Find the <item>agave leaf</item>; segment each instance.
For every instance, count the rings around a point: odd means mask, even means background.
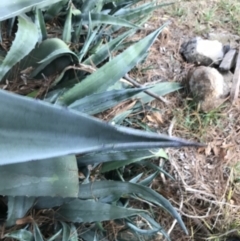
[[[3,43],[2,34],[2,22],[0,22],[0,43],[2,44]],[[1,65],[1,61],[0,63]]]
[[[61,229],[56,233],[50,238],[46,240],[48,241],[51,241],[58,240],[57,237],[62,233],[62,229]]]
[[[132,3],[136,1],[137,0],[114,0],[114,2],[111,0],[103,0],[104,2],[104,4],[111,3],[113,2],[114,6],[117,6],[115,7],[120,6],[121,6],[125,4],[127,4],[127,5]]]
[[[68,91],[60,98],[60,102],[64,103],[64,104],[68,105],[72,103],[76,100],[88,95],[105,91],[109,86],[111,86],[119,80],[123,76],[129,71],[140,61],[154,41],[155,39],[163,29],[165,25],[163,26],[135,44],[130,47],[122,53],[96,71],[81,82]]]
[[[30,74],[30,77],[37,77],[35,78],[42,77],[42,73],[47,77],[53,74],[59,73],[66,67],[74,63],[78,63],[78,58],[61,39],[53,38],[51,39],[47,39],[33,49],[30,54],[25,57],[19,64],[15,69],[10,71],[7,76],[10,80],[14,76],[15,72],[20,72],[18,71],[24,70],[30,67],[34,69]]]
[[[69,48],[62,40],[55,38],[51,39],[48,39],[42,42],[39,46],[35,48],[27,58],[22,63],[24,66],[19,67],[22,69],[31,66],[36,69],[31,73],[30,77],[34,77],[38,75],[42,72],[43,72],[45,76],[47,76],[57,72],[60,73],[64,68],[68,66],[72,63],[78,63],[78,58]]]
[[[160,171],[156,171],[156,172],[150,175],[144,179],[139,182],[139,184],[140,184],[144,186],[149,186],[156,177],[158,176],[159,172]]]
[[[44,160],[40,162],[30,162],[14,164],[10,165],[0,166],[0,180],[1,184],[0,189],[0,195],[17,196],[51,196],[72,197],[76,197],[78,193],[78,171],[76,163],[76,160],[74,156],[68,156],[66,157],[59,157],[51,159]],[[14,204],[15,199],[11,199]],[[13,215],[10,212],[9,215]],[[16,203],[18,200],[16,198]]]
[[[146,214],[141,214],[142,218],[146,219],[148,223],[150,223],[152,227],[152,229],[148,230],[142,229],[138,227],[131,222],[127,221],[126,224],[128,227],[136,233],[144,236],[144,240],[154,240],[154,235],[158,232],[162,233],[165,238],[169,241],[170,241],[170,239],[168,235],[165,230],[148,215]],[[121,235],[121,233],[118,234]]]
[[[78,232],[74,224],[71,223],[70,232],[70,236],[69,241],[78,241]]]
[[[79,237],[83,239],[85,241],[110,241],[104,237],[106,235],[101,235],[101,237],[98,236],[100,236],[99,234],[99,230],[93,230],[89,229],[85,231],[80,234]],[[95,229],[97,229],[96,227]]]
[[[131,6],[134,4],[140,1],[138,0],[136,1],[132,1],[131,3],[124,7],[122,6],[120,6],[111,11],[111,13],[115,16],[119,16],[122,18],[132,22],[140,26],[144,23],[150,18],[152,14],[151,13],[155,10],[153,6],[157,5],[156,4],[156,1],[149,3],[144,4],[139,6],[139,7],[134,6],[134,8]],[[113,25],[108,29],[107,33],[111,35],[117,31],[122,27],[119,26]],[[144,5],[149,5],[153,8],[152,9],[148,11],[144,11],[141,9],[138,8],[142,8],[143,5],[146,9],[146,6]]]
[[[16,17],[12,18],[7,21],[7,35],[8,37],[12,35],[12,32],[13,28],[16,18]]]
[[[182,87],[183,86],[176,82],[161,82],[156,84],[151,88],[151,92],[157,95],[162,96],[163,96],[170,93],[178,90],[182,88]],[[141,100],[142,101],[140,102],[145,104],[150,102],[155,99],[155,98],[151,96],[144,92],[142,93],[138,93],[140,94],[136,95],[136,98]]]
[[[61,222],[62,228],[63,226],[62,241],[64,241],[69,240],[71,232],[70,227],[67,223],[63,222]]]
[[[70,5],[68,10],[67,15],[64,26],[63,31],[62,38],[64,42],[69,43],[71,42],[71,38],[72,26],[72,5]]]
[[[37,9],[36,11],[35,22],[36,26],[37,24],[39,34],[37,35],[41,36],[39,38],[39,42],[41,42],[46,39],[47,39],[47,32],[44,19],[42,11],[39,9]]]
[[[3,61],[0,66],[0,81],[2,80],[5,75],[13,66],[27,55],[34,47],[38,40],[38,32],[37,28],[33,22],[27,16],[23,16],[18,18],[18,30],[16,34],[15,40],[13,42],[11,47]],[[0,4],[0,10],[1,8],[1,2]]]
[[[122,19],[119,17],[114,16],[98,13],[91,13],[91,19],[93,23],[98,25],[99,24],[107,24],[116,25],[124,27],[134,28],[138,28],[140,27],[136,25],[131,23],[131,22],[124,20],[126,19]],[[81,15],[84,24],[88,24],[89,20],[88,18],[88,14],[83,14]]]
[[[121,167],[128,165],[132,163],[137,162],[142,160],[151,158],[156,157],[162,157],[162,154],[163,150],[159,150],[158,152],[150,152],[146,154],[148,155],[143,155],[137,158],[130,158],[125,160],[119,161],[117,160],[116,162],[115,160],[105,163],[104,162],[101,169],[101,173],[103,173],[120,168]],[[128,154],[130,154],[129,152]]]
[[[78,43],[79,41],[80,36],[82,31],[82,20],[80,20],[78,24],[79,25],[75,27],[73,35],[73,41],[74,43]]]
[[[149,222],[152,226],[157,228],[158,230],[159,228],[159,232],[161,232],[168,241],[170,241],[170,237],[169,236],[165,231],[162,226],[160,226],[158,222],[157,222],[152,218],[148,215],[146,214],[142,214],[142,218],[143,218]]]
[[[177,138],[156,134],[119,126],[113,126],[97,119],[78,112],[74,112],[66,108],[60,107],[56,105],[51,105],[45,102],[13,94],[6,91],[0,90],[0,112],[2,115],[0,122],[0,135],[3,141],[0,144],[0,165],[50,158],[72,154],[82,154],[96,151],[119,150],[150,149],[164,147],[195,146],[200,145]]]
[[[120,26],[112,25],[111,27],[106,30],[106,34],[112,36],[110,35],[116,34],[117,34],[117,33],[121,28]],[[146,15],[148,16],[140,17],[140,18],[138,21],[137,19],[135,24],[137,24],[139,26],[141,26],[148,21],[151,17],[151,15]],[[130,46],[137,41],[128,41],[130,42],[123,43],[116,48],[116,50],[120,50],[125,49]],[[141,59],[144,60],[144,57]]]
[[[150,161],[146,160],[142,160],[142,161],[136,163],[138,166],[138,164],[141,165],[146,166],[152,169],[160,172],[164,174],[170,178],[170,179],[175,180],[173,177],[162,168],[161,167],[156,165]]]
[[[42,8],[46,6],[48,6],[57,2],[59,2],[62,0],[10,0],[6,1],[0,1],[0,21],[2,21],[6,19],[11,18],[26,12],[30,11],[31,9],[38,8]]]
[[[119,168],[130,164],[136,162],[146,159],[155,157],[155,154],[153,153],[150,154],[152,155],[142,156],[138,158],[128,159],[124,161],[112,161],[105,163],[104,162],[101,168],[101,173],[103,173],[118,169]]]
[[[122,230],[117,233],[117,240],[120,241],[130,241],[128,240],[135,241],[141,241],[139,240],[149,241],[154,240],[153,238],[149,239],[147,237],[143,237],[143,236],[128,228],[127,230],[126,228]]]
[[[41,231],[39,229],[37,224],[35,222],[34,224],[34,231],[33,229],[34,237],[34,241],[44,241]]]
[[[164,3],[156,5],[157,1],[152,1],[154,2],[144,4],[138,7],[139,8],[129,9],[122,9],[114,15],[119,16],[127,20],[139,19],[140,16],[144,16],[148,15],[152,13],[159,8],[166,6],[174,4],[172,2],[168,3]]]
[[[132,183],[137,183],[140,179],[142,177],[143,173],[141,173],[139,174],[130,180],[128,181]]]
[[[125,111],[117,115],[113,118],[111,122],[119,124],[121,124],[124,119],[130,114],[134,112],[136,112],[142,109],[143,105],[144,104],[148,103],[154,100],[155,98],[151,96],[144,92],[143,92],[136,95],[135,98],[141,100],[141,102],[137,102],[132,108],[132,109]],[[173,82],[162,82],[158,83],[151,88],[151,92],[159,96],[163,96],[169,93],[173,92],[182,88],[182,87],[179,83]]]
[[[95,30],[91,30],[93,29],[91,18],[91,14],[89,14],[89,24],[88,33],[86,37],[86,39],[82,48],[80,52],[78,58],[79,56],[79,62],[82,62],[82,59],[87,53],[91,44],[95,41],[96,37],[97,34],[99,29],[100,29],[101,25],[98,25]]]
[[[130,160],[139,159],[142,157],[145,159],[146,158],[152,157],[153,155],[157,153],[157,150],[135,150],[133,151],[114,151],[95,153],[88,154],[81,156],[77,157],[78,166],[82,166],[87,165],[105,163],[103,162],[120,161],[118,162]]]
[[[132,89],[114,90],[99,93],[88,96],[85,97],[72,103],[69,107],[70,108],[87,114],[92,115],[102,112],[112,107],[113,107],[121,102],[130,98],[140,92],[146,89],[147,88],[136,88]]]
[[[145,212],[142,210],[126,208],[121,207],[99,202],[97,202],[93,200],[74,200],[74,201],[67,203],[63,204],[56,213],[56,218],[72,222],[80,223],[85,222],[100,222],[102,221],[118,219],[131,216],[138,215],[140,215]]]
[[[126,222],[127,226],[133,230],[134,231],[140,234],[147,235],[151,236],[157,233],[159,230],[160,229],[156,228],[150,230],[146,230],[139,228],[133,224],[129,222]]]
[[[60,207],[62,204],[70,202],[76,199],[72,198],[68,198],[56,197],[38,197],[36,200],[34,207],[34,208],[39,209],[49,209],[55,207]]]
[[[130,19],[134,20],[135,18],[139,19],[139,16],[146,15],[147,12],[148,14],[152,11],[146,11],[149,7],[153,8],[155,6],[156,2],[155,0],[154,1],[145,3],[134,8],[131,7],[131,5],[127,7],[122,7],[117,10],[114,14],[114,16],[121,16],[128,17],[128,19]],[[138,13],[138,18],[137,16]]]
[[[6,226],[9,227],[13,226],[16,222],[16,220],[24,217],[27,212],[33,205],[35,198],[33,197],[22,197],[24,196],[13,197],[9,196],[8,199],[8,215],[6,223]],[[12,170],[14,170],[13,168]]]
[[[120,124],[134,111],[132,110],[129,110],[122,112],[116,115],[110,122],[110,123],[115,124],[121,125]]]
[[[68,0],[59,0],[61,1],[54,4],[50,3],[52,4],[47,8],[47,10],[44,15],[44,19],[47,21],[49,21],[56,17],[63,9],[65,5],[70,1]]]
[[[20,229],[20,230],[13,231],[4,235],[4,237],[8,238],[12,238],[16,239],[20,241],[33,241],[34,239],[33,234],[31,232],[24,229]]]
[[[88,57],[83,63],[87,65],[92,65],[92,64],[96,66],[98,65],[108,57],[109,57],[109,53],[110,53],[126,38],[130,36],[136,32],[136,29],[132,29],[118,36],[114,39],[108,43],[104,44],[96,53]]]
[[[95,7],[96,1],[97,0],[87,0],[89,1],[84,1],[84,2],[81,7],[81,12],[83,13],[87,13],[87,14]]]
[[[167,211],[175,218],[186,233],[187,233],[187,230],[181,218],[181,217],[173,207],[169,201],[161,195],[154,191],[152,189],[145,186],[139,184],[123,182],[111,181],[98,181],[100,182],[95,182],[87,184],[81,185],[80,184],[79,193],[79,198],[83,199],[87,199],[93,197],[97,198],[98,197],[102,197],[112,195],[118,195],[120,196],[124,194],[128,194],[133,193],[138,195],[138,196],[163,208]]]

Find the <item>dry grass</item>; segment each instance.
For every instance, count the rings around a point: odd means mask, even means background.
[[[158,126],[160,131],[184,138],[197,140],[207,143],[207,148],[191,149],[187,148],[179,150],[168,149],[171,164],[166,167],[170,174],[175,177],[176,181],[167,180],[162,174],[152,187],[171,200],[182,215],[190,235],[185,235],[173,221],[169,215],[158,209],[154,210],[159,218],[159,222],[168,229],[172,240],[222,240],[229,235],[236,234],[240,229],[240,163],[240,99],[233,107],[227,100],[221,107],[209,113],[200,113],[196,105],[186,97],[186,92],[182,92],[166,96],[171,105],[166,105],[158,101],[152,102],[153,106],[161,109],[162,125]],[[171,20],[170,26],[164,30],[160,37],[155,43],[151,50],[147,61],[136,70],[133,74],[135,78],[148,82],[169,80],[170,81],[184,82],[189,65],[184,62],[179,54],[179,47],[184,40],[196,35],[205,36],[209,33],[232,33],[231,45],[236,46],[240,43],[235,41],[235,35],[240,34],[240,2],[231,0],[212,1],[180,1],[173,6],[164,8],[157,11],[146,27],[140,34],[144,35],[157,28],[167,20]]]

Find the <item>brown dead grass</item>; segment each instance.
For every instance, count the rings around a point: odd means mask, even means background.
[[[189,107],[190,103],[186,97],[186,91],[165,96],[170,102],[170,106],[155,100],[151,105],[161,109],[161,121],[157,123],[160,131],[184,138],[207,142],[207,147],[198,149],[187,148],[178,150],[169,149],[168,152],[170,164],[166,167],[170,174],[175,177],[176,181],[172,181],[162,175],[153,183],[153,189],[157,190],[171,201],[181,214],[189,231],[189,235],[184,234],[170,216],[161,210],[157,209],[155,211],[160,223],[169,231],[172,240],[206,240],[210,238],[217,241],[229,234],[236,234],[240,227],[240,186],[236,180],[240,175],[239,169],[240,153],[240,98],[234,106],[227,102],[217,111],[205,115],[199,112],[196,107]],[[170,19],[171,23],[162,33],[151,49],[147,61],[132,74],[135,78],[140,79],[144,82],[165,81],[175,81],[183,83],[186,77],[187,70],[192,66],[185,63],[179,54],[179,49],[182,42],[196,35],[205,36],[210,32],[227,32],[237,34],[239,29],[230,21],[221,22],[217,14],[221,14],[221,18],[228,18],[229,12],[224,11],[224,6],[219,7],[219,1],[181,1],[173,7],[164,8],[155,12],[154,16],[145,27],[138,37],[142,37],[162,25],[165,21]],[[214,14],[207,19],[207,15],[211,10]],[[145,71],[150,65],[153,69]],[[147,118],[145,123],[151,122]],[[229,5],[234,3],[229,0]]]

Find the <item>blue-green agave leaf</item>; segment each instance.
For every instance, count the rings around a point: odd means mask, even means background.
[[[139,174],[130,180],[128,181],[132,183],[137,183],[140,179],[142,177],[143,173],[141,173]]]
[[[34,227],[33,231],[34,237],[34,241],[44,241],[44,239],[40,230],[38,227],[39,226],[35,223],[34,222]]]
[[[87,59],[82,62],[87,65],[92,65],[92,64],[96,66],[98,65],[107,58],[108,58],[110,53],[126,38],[130,36],[136,32],[136,29],[132,29],[130,30],[125,32],[115,38],[109,42],[105,44],[94,54],[90,55]]]
[[[103,92],[104,91],[115,83],[123,76],[129,71],[144,57],[146,52],[152,44],[156,38],[165,26],[164,25],[146,37],[130,47],[122,53],[93,73],[87,77],[80,83],[76,85],[71,89],[64,94],[59,100],[62,103],[68,105],[72,103],[76,100],[88,95],[95,93]]]
[[[136,25],[131,23],[131,22],[124,20],[126,19],[122,19],[119,17],[114,16],[98,13],[91,13],[91,18],[93,23],[96,24],[107,24],[116,25],[124,27],[137,28],[139,28],[140,27]],[[84,24],[88,24],[88,14],[83,14],[81,15]]]
[[[161,167],[155,164],[150,161],[146,160],[142,160],[142,161],[136,163],[138,166],[138,164],[144,166],[146,166],[151,169],[158,171],[162,173],[168,177],[173,180],[175,180],[174,178]]]
[[[72,103],[69,107],[70,108],[90,115],[94,115],[96,114],[104,111],[115,106],[121,102],[126,100],[132,97],[138,93],[141,92],[147,88],[135,88],[133,89],[113,90],[94,94],[85,97]]]
[[[75,156],[65,156],[63,157],[58,157],[41,161],[27,162],[23,163],[19,163],[8,165],[0,166],[0,195],[15,196],[32,196],[30,197],[46,196],[76,197],[78,194],[78,170]],[[15,205],[21,205],[21,201],[25,206],[30,199],[25,200],[24,197],[16,197],[16,201],[12,196],[9,200],[13,208],[16,206],[20,213],[25,211],[22,209],[20,207]],[[10,218],[15,214],[19,216],[15,210],[9,209],[11,212],[8,213]]]
[[[64,42],[68,43],[72,42],[71,41],[72,34],[71,36],[72,30],[72,5],[70,5],[68,11],[67,10],[67,15],[64,25],[63,31],[62,38]]]
[[[150,186],[148,185],[152,184],[153,180],[158,176],[159,172],[160,171],[156,171],[156,172],[150,175],[144,179],[139,182],[139,184],[146,186]]]
[[[4,235],[4,237],[9,238],[13,238],[20,241],[34,241],[34,238],[32,233],[31,232],[24,229],[20,229],[20,230],[13,231]]]
[[[181,89],[182,87],[182,85],[176,82],[161,82],[159,83],[158,83],[151,88],[151,92],[157,95],[162,96],[173,92]],[[155,99],[155,98],[151,96],[144,92],[137,94],[136,97],[137,99],[141,100],[141,102],[145,104],[150,102]]]
[[[54,74],[59,73],[63,71],[65,67],[69,66],[69,65],[78,63],[78,58],[61,39],[55,38],[50,38],[52,39],[47,39],[43,41],[40,45],[36,46],[25,58],[21,60],[17,67],[13,69],[7,74],[7,78],[10,79],[14,77],[17,73],[28,68],[33,68],[29,75],[30,78],[43,78],[42,74],[47,77]]]
[[[128,182],[110,181],[99,181],[94,183],[84,184],[80,185],[79,190],[79,199],[83,200],[90,199],[103,198],[111,196],[119,196],[117,197],[125,196],[129,194],[134,194],[143,199],[153,203],[163,208],[169,212],[178,222],[185,232],[187,233],[187,230],[180,216],[175,209],[168,200],[161,195],[154,191],[152,189],[142,185]],[[39,205],[39,208],[50,208],[54,207],[54,201],[55,199],[55,204],[61,205],[64,203],[69,207],[73,201],[75,206],[77,202],[79,206],[81,204],[77,201],[72,199],[52,198],[47,197],[45,198],[38,198],[37,205]],[[71,213],[68,217],[70,218]],[[135,197],[132,195],[133,199]],[[70,219],[69,221],[74,221]]]
[[[165,6],[171,5],[173,4],[172,2],[168,3],[157,4],[156,5],[157,1],[152,1],[154,2],[144,4],[139,6],[139,7],[132,9],[123,9],[123,8],[114,15],[119,16],[127,20],[139,19],[140,16],[144,16],[152,14],[153,12],[154,11]]]
[[[88,154],[81,156],[77,157],[78,166],[82,166],[87,165],[105,163],[103,162],[120,161],[125,161],[129,160],[140,159],[141,157],[145,157],[147,158],[151,157],[159,151],[157,150],[133,150],[131,151],[113,151],[94,153]]]
[[[67,221],[79,223],[86,222],[98,222],[110,220],[118,219],[131,216],[140,215],[145,212],[142,210],[126,208],[125,208],[109,204],[93,201],[95,200],[74,200],[74,201],[67,203],[63,204],[56,212],[56,218],[61,219]]]
[[[97,0],[87,0],[89,1],[84,1],[81,7],[81,12],[83,13],[87,13],[87,14],[95,7],[96,1]]]
[[[62,241],[64,241],[69,240],[71,232],[70,227],[66,222],[61,222],[62,228],[63,226]]]
[[[47,10],[44,14],[44,19],[47,21],[49,21],[58,16],[59,14],[64,8],[69,1],[70,0],[59,0],[61,1],[54,4],[51,4],[47,9]]]
[[[120,160],[113,160],[109,162],[105,163],[103,163],[101,170],[102,173],[108,172],[109,171],[114,170],[127,165],[137,162],[147,159],[157,157],[163,157],[164,151],[161,149],[157,151],[149,151],[149,153],[145,152],[147,154],[138,157],[136,158],[131,158],[124,160],[118,161]],[[127,154],[132,154],[136,156],[136,154],[128,152],[130,153]],[[141,152],[142,154],[144,153],[142,152]],[[79,163],[79,158],[78,161]],[[81,163],[81,160],[80,161]]]
[[[39,38],[38,42],[42,42],[43,40],[47,39],[47,32],[44,19],[42,11],[39,9],[36,10],[35,21],[36,26],[37,24],[39,35],[38,33],[39,37]]]
[[[3,78],[10,69],[17,63],[27,55],[30,53],[30,52],[35,46],[38,40],[38,30],[35,24],[26,16],[21,16],[23,17],[18,17],[18,30],[15,38],[10,49],[7,54],[0,66],[0,81],[4,79]],[[1,2],[0,4],[0,10],[1,8]]]
[[[120,195],[133,193],[142,198],[159,206],[163,208],[171,214],[178,222],[185,232],[187,232],[187,230],[180,216],[168,200],[161,195],[154,191],[152,189],[142,185],[133,183],[126,182],[106,181],[98,181],[100,182],[96,182],[88,184],[80,185],[79,192],[79,198],[83,199],[88,198],[86,199],[93,197],[97,198],[98,197],[102,197],[112,195]]]
[[[148,222],[154,227],[158,229],[160,233],[162,233],[167,240],[170,241],[170,238],[166,231],[164,230],[162,226],[147,214],[142,214],[142,218],[144,218]]]
[[[22,64],[25,68],[29,66],[31,66],[36,69],[34,69],[31,73],[30,77],[34,77],[38,75],[43,72],[45,76],[58,72],[59,74],[66,67],[74,63],[78,63],[78,58],[61,39],[53,38],[52,39],[48,39],[42,42],[39,46],[35,48]],[[23,68],[22,65],[21,68]]]
[[[25,13],[35,8],[43,8],[50,5],[62,1],[60,0],[9,0],[7,1],[0,1],[0,21],[17,16],[23,13]]]
[[[160,229],[155,228],[150,230],[146,230],[139,228],[133,224],[129,222],[126,222],[127,226],[136,232],[140,234],[147,235],[151,236],[157,233]]]
[[[98,35],[98,30],[99,30],[101,26],[100,25],[98,26],[93,30],[92,22],[91,20],[91,16],[89,13],[89,24],[88,33],[86,37],[86,39],[82,48],[81,49],[81,50],[78,56],[79,58],[79,62],[82,62],[82,59],[87,53],[91,44],[95,41],[96,37],[97,33]]]
[[[99,151],[118,150],[151,149],[164,147],[197,146],[203,146],[196,143],[186,141],[179,138],[136,130],[129,128],[111,125],[82,113],[72,111],[66,108],[55,105],[51,105],[45,102],[13,94],[6,91],[0,90],[0,110],[1,114],[0,127],[0,134],[2,141],[0,144],[0,165],[30,161],[56,157],[72,154],[81,154]]]
[[[33,197],[28,197],[20,196],[14,197],[8,196],[8,214],[6,224],[7,227],[10,227],[16,224],[17,219],[23,218],[28,211],[33,205],[35,198]]]
[[[78,241],[78,231],[75,226],[75,225],[71,223],[70,226],[70,236],[69,241]]]
[[[58,237],[62,232],[62,229],[61,229],[50,238],[46,240],[49,241],[50,241],[59,240],[57,239]]]

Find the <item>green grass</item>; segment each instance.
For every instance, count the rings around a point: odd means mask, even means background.
[[[218,7],[224,14],[223,19],[232,26],[233,30],[236,31],[237,34],[240,34],[240,3],[239,1],[231,0],[221,0],[217,2]]]
[[[184,104],[185,108],[179,109],[179,108],[174,111],[174,115],[177,121],[179,128],[185,130],[189,133],[190,133],[199,138],[204,138],[205,134],[208,133],[209,128],[213,127],[216,128],[216,127],[220,129],[223,128],[221,122],[222,124],[222,120],[225,116],[221,111],[225,106],[223,105],[207,113],[206,113],[199,111],[197,104],[192,100],[186,100]]]
[[[224,29],[235,34],[240,34],[240,2],[235,0],[227,0],[211,1],[211,0],[204,2],[200,3],[196,1],[183,0],[174,4],[170,7],[166,8],[167,13],[173,17],[177,17],[180,22],[188,25],[193,27],[194,32],[198,34],[202,34],[206,33],[210,31],[212,26],[215,29],[219,27]]]

